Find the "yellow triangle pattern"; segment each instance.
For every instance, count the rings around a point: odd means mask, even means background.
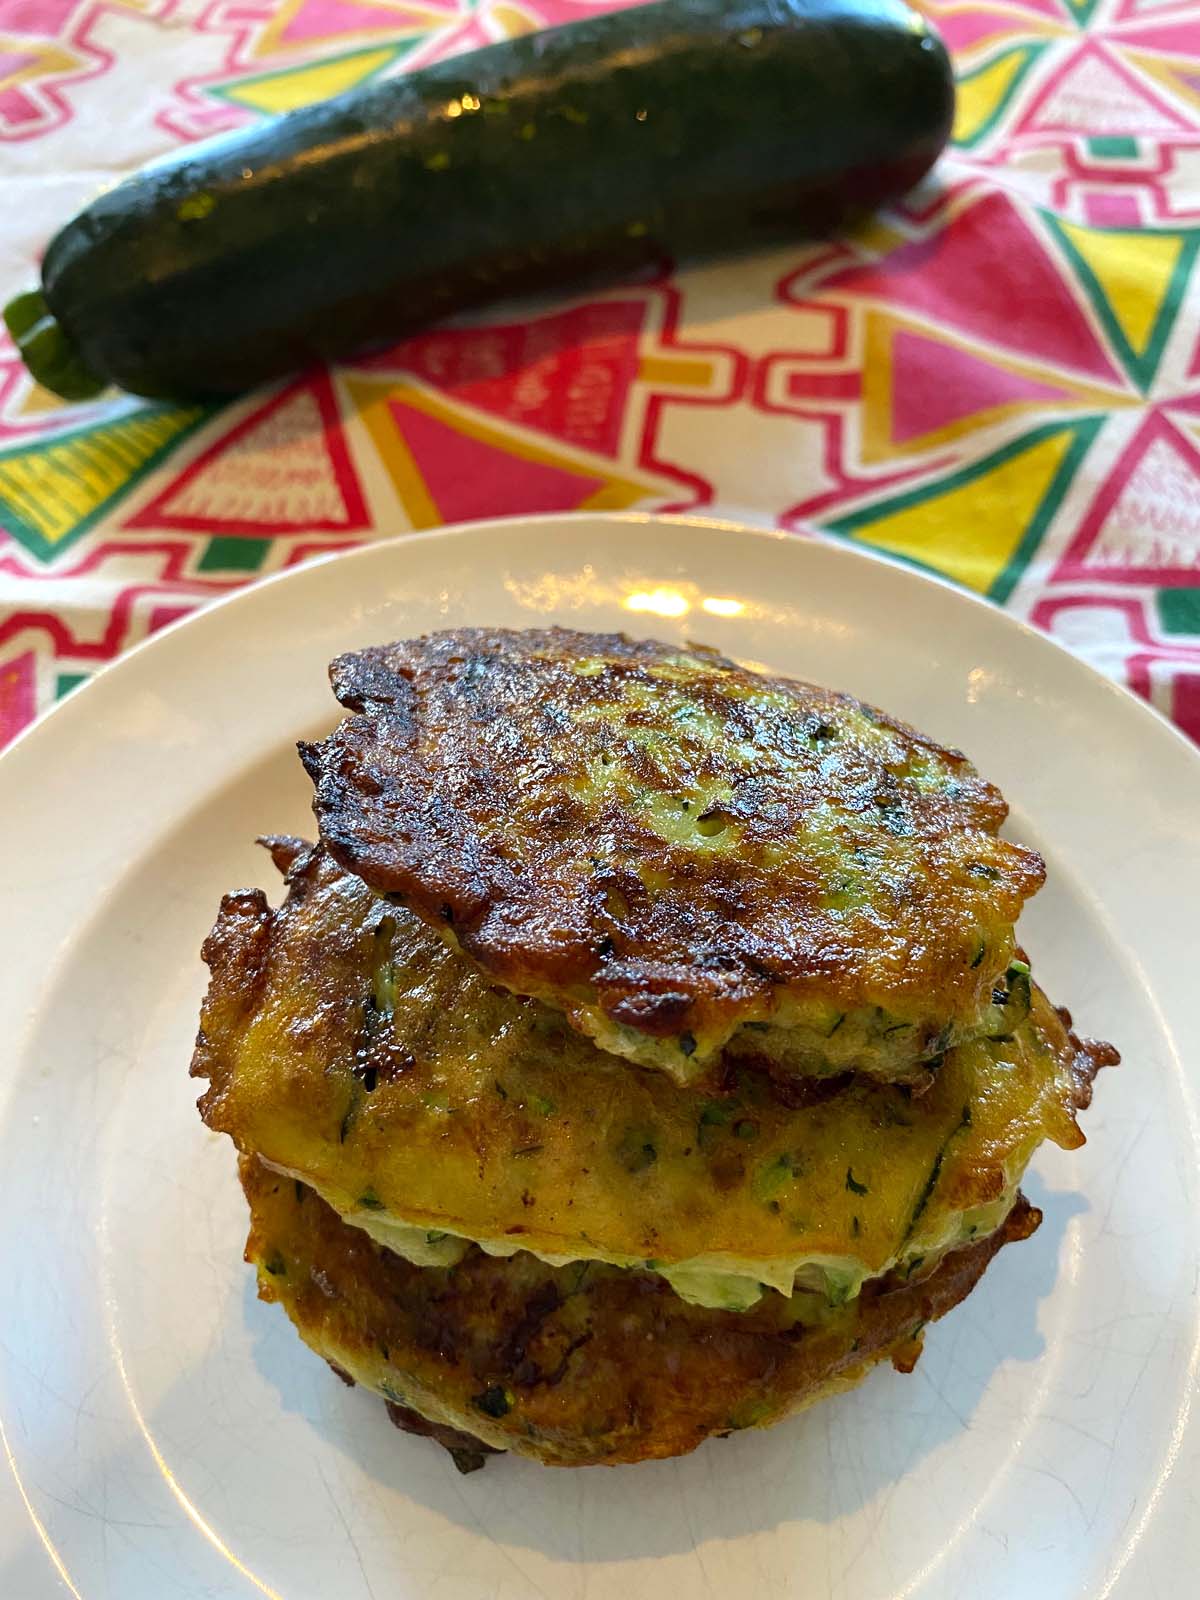
[[[542,24],[518,6],[499,1],[491,6],[488,13],[489,19],[497,25],[506,38],[513,38],[536,31]]]
[[[1155,330],[1158,317],[1187,241],[1184,235],[1147,232],[1130,233],[1096,230],[1060,220],[1058,226],[1094,274],[1114,317],[1132,350],[1139,356],[1145,354]]]
[[[69,403],[31,379],[14,408],[13,415],[18,419],[41,417],[51,413],[63,411]]]
[[[413,528],[424,529],[441,525],[445,521],[431,494],[388,406],[390,401],[419,410],[465,436],[483,442],[501,453],[576,474],[585,479],[604,478],[603,484],[580,502],[579,510],[624,510],[659,492],[658,485],[614,472],[611,464],[573,454],[567,446],[561,448],[532,441],[495,420],[454,404],[417,384],[390,378],[381,381],[342,376],[352,405],[366,427]]]
[[[1043,439],[995,466],[989,474],[958,485],[854,530],[856,540],[933,568],[969,588],[985,594],[1006,567],[1055,478],[1074,439],[1070,429]]]
[[[957,48],[954,53],[957,64],[989,52],[1003,41],[1035,35],[1048,38],[1075,37],[1077,29],[1062,22],[1030,13],[997,11],[982,14],[977,0],[967,0],[963,3],[944,4],[937,0],[922,0],[921,13],[939,26],[957,17],[966,16],[974,26],[971,41]]]
[[[200,409],[138,413],[98,428],[0,456],[0,501],[42,544],[52,547],[69,535],[127,485],[159,450],[200,419]]]
[[[955,143],[968,144],[976,138],[1004,101],[1018,75],[1023,71],[1029,60],[1030,50],[1013,49],[976,71],[959,77],[957,84],[956,112],[952,138]]]
[[[861,457],[864,463],[876,463],[921,454],[1006,420],[1028,414],[1100,409],[1107,411],[1138,404],[1137,396],[1070,378],[1030,362],[977,346],[955,334],[955,342],[971,354],[995,368],[1063,391],[1063,399],[1040,397],[1007,400],[962,416],[938,428],[897,441],[891,438],[895,415],[892,349],[895,336],[905,331],[929,340],[929,328],[886,313],[869,312],[865,318]]]
[[[396,54],[395,47],[383,46],[298,68],[290,68],[278,73],[233,82],[219,89],[222,98],[265,114],[279,114],[326,99],[356,86],[384,67]]]
[[[423,7],[418,0],[358,0],[353,3],[365,13],[375,14],[359,27],[341,31],[333,24],[328,34],[314,34],[301,40],[286,40],[284,36],[292,22],[311,0],[288,0],[273,17],[256,42],[253,53],[257,59],[284,52],[309,51],[320,44],[328,42],[344,43],[377,38],[383,33],[397,39],[445,25],[454,18],[447,11]]]
[[[1181,63],[1173,63],[1155,56],[1132,51],[1123,51],[1125,59],[1147,75],[1159,82],[1173,95],[1183,102],[1193,113],[1200,109],[1200,89],[1197,85],[1197,76],[1194,63],[1189,63],[1189,76],[1185,77]]]
[[[78,69],[82,64],[79,56],[56,45],[12,35],[0,35],[0,56],[22,57],[30,55],[34,58],[0,76],[0,90],[10,89],[24,83]]]

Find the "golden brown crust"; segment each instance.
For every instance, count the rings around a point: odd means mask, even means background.
[[[1120,1064],[1121,1056],[1116,1047],[1107,1041],[1086,1037],[1082,1038],[1074,1031],[1072,1014],[1066,1007],[1055,1007],[1057,1018],[1071,1046],[1071,1068],[1073,1083],[1073,1105],[1077,1112],[1086,1110],[1092,1102],[1095,1078],[1100,1069]]]
[[[491,984],[411,913],[386,907],[319,849],[288,851],[288,899],[274,912],[258,891],[228,897],[204,952],[213,969],[192,1073],[210,1080],[199,1106],[209,1126],[316,1188],[340,1210],[376,1227],[390,1220],[554,1255],[676,1266],[703,1258],[755,1281],[790,1281],[790,1261],[815,1257],[873,1276],[899,1257],[934,1254],[972,1225],[991,1227],[995,1217],[964,1214],[1002,1202],[1042,1138],[1073,1148],[1083,1141],[1073,1116],[1090,1064],[1040,991],[1010,1040],[966,1044],[949,1051],[928,1091],[917,1100],[901,1087],[851,1078],[783,1102],[765,1074],[738,1068],[719,1095],[626,1067],[566,1026],[560,1014]]]
[[[652,1274],[596,1266],[548,1267],[525,1254],[501,1261],[474,1250],[454,1269],[415,1268],[345,1223],[312,1192],[243,1158],[240,1171],[253,1216],[246,1257],[259,1268],[260,1295],[281,1304],[307,1343],[353,1378],[448,1427],[469,1431],[494,1449],[508,1449],[556,1465],[618,1464],[688,1453],[710,1435],[773,1422],[826,1394],[854,1384],[881,1358],[910,1371],[924,1327],[965,1298],[1002,1245],[1033,1233],[1041,1215],[1020,1196],[1000,1229],[986,1240],[953,1252],[924,1282],[868,1285],[861,1298],[817,1323],[800,1321],[795,1303],[773,1293],[749,1313],[712,1311],[685,1304]]]
[[[544,631],[462,630],[363,651],[333,662],[333,689],[353,714],[322,744],[302,746],[323,839],[343,864],[445,931],[496,981],[561,1007],[582,1030],[620,1029],[626,1054],[658,1066],[652,1042],[668,1039],[703,1061],[746,1022],[789,1023],[789,1007],[828,1003],[830,1013],[877,1006],[910,1027],[912,1062],[944,1046],[946,1028],[976,1021],[1012,952],[1012,923],[1045,874],[1040,856],[996,837],[1007,806],[964,757],[850,697],[782,678],[763,678],[705,650],[553,629]]]

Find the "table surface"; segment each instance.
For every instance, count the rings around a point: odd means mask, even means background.
[[[66,408],[31,382],[9,343],[0,342],[0,746],[76,684],[158,627],[237,587],[320,554],[434,525],[496,515],[583,509],[705,510],[888,551],[977,590],[1048,631],[1200,736],[1200,5],[1159,0],[952,0],[924,5],[955,53],[960,100],[953,144],[932,180],[850,238],[794,248],[446,326],[367,359],[304,375],[218,408],[177,408],[117,397]],[[577,0],[0,0],[0,295],[30,285],[45,240],[102,186],[161,152],[457,51],[586,12]]]

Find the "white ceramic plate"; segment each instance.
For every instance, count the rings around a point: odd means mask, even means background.
[[[1188,1414],[1197,1372],[1200,759],[1162,720],[1039,636],[950,588],[841,548],[709,524],[625,516],[484,525],[376,546],[258,587],[157,638],[78,692],[0,761],[4,895],[0,947],[0,1410],[10,1471],[0,1482],[0,1597],[162,1600],[274,1595],[289,1600],[625,1600],[716,1594],[724,1600],[1139,1599],[1193,1595],[1200,1566],[1200,1427]],[[204,976],[197,951],[223,889],[274,880],[255,833],[310,830],[309,787],[292,748],[335,720],[324,665],[338,650],[449,624],[528,624],[550,621],[708,641],[736,656],[852,690],[968,751],[1013,801],[1012,832],[1047,854],[1050,880],[1021,925],[1040,977],[1088,1030],[1119,1042],[1126,1064],[1102,1076],[1081,1153],[1041,1152],[1026,1187],[1047,1218],[1033,1241],[1004,1251],[970,1300],[934,1329],[912,1378],[879,1369],[862,1388],[769,1432],[740,1435],[677,1462],[565,1473],[506,1458],[465,1480],[438,1449],[394,1431],[377,1400],[345,1389],[299,1343],[280,1311],[256,1302],[230,1146],[201,1127],[186,1072]]]

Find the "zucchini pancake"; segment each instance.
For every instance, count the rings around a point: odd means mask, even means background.
[[[397,1424],[443,1443],[465,1471],[506,1449],[557,1465],[630,1462],[688,1452],[710,1435],[768,1423],[856,1382],[883,1357],[909,1371],[926,1325],[963,1300],[1002,1245],[1029,1236],[1041,1218],[1018,1191],[1022,1173],[1043,1139],[1074,1149],[1096,1069],[1117,1058],[1110,1046],[1081,1040],[1032,980],[1012,924],[1044,873],[1037,855],[998,837],[1005,802],[962,757],[846,696],[749,672],[711,652],[561,631],[454,632],[365,652],[333,663],[334,689],[355,715],[301,755],[315,783],[319,841],[264,838],[286,885],[277,909],[258,888],[227,895],[202,953],[212,971],[193,1062],[204,1122],[237,1145],[261,1297],[281,1304],[304,1340],[342,1375],[383,1395]]]
[[[354,714],[324,743],[300,748],[316,787],[315,809],[323,840],[340,863],[432,924],[500,984],[556,1007],[603,1048],[687,1083],[719,1067],[727,1052],[771,1060],[787,1076],[855,1071],[921,1083],[930,1060],[992,1024],[991,994],[1014,954],[1013,922],[1045,875],[1040,856],[997,836],[1007,805],[964,758],[850,696],[750,672],[710,651],[556,629],[532,632],[460,630],[362,652],[333,662],[333,691]]]

